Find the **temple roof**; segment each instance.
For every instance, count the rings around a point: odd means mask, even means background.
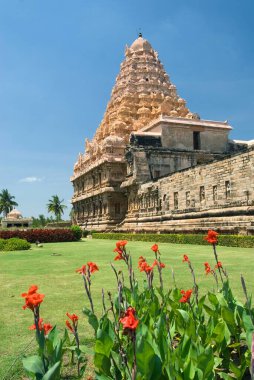
[[[143,35],[141,33],[138,38],[134,41],[130,47],[130,49],[135,50],[133,51],[142,50],[151,50],[152,48],[151,44],[145,39],[141,36]]]
[[[112,90],[110,99],[107,105],[105,113],[92,141],[86,140],[86,152],[75,165],[75,171],[79,171],[79,167],[88,164],[89,160],[93,157],[93,161],[99,159],[103,154],[104,140],[109,136],[117,136],[121,138],[126,145],[128,143],[131,132],[137,131],[143,128],[153,120],[157,119],[160,115],[164,115],[172,117],[192,118],[196,118],[196,114],[191,113],[186,106],[185,100],[179,97],[177,93],[176,88],[171,82],[163,66],[158,57],[158,53],[154,50],[149,42],[140,34],[138,38],[129,47],[127,46],[125,50],[125,58],[120,66],[120,71],[116,79],[115,84]],[[112,145],[114,145],[114,139],[111,139]]]

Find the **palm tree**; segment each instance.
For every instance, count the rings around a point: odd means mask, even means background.
[[[4,218],[14,207],[14,206],[18,206],[18,203],[14,201],[15,197],[10,194],[7,189],[3,189],[0,194],[0,213],[3,213]]]
[[[60,201],[58,195],[53,195],[51,199],[49,199],[49,203],[47,205],[48,212],[54,213],[57,221],[61,220],[61,216],[64,212],[64,209],[68,207],[67,206],[62,204],[63,200]]]

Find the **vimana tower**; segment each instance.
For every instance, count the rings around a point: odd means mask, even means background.
[[[189,110],[184,99],[178,96],[175,85],[171,83],[170,79],[151,44],[140,34],[130,47],[126,47],[124,58],[102,121],[91,141],[85,140],[85,154],[79,154],[71,179],[74,189],[72,201],[74,213],[74,222],[85,229],[103,231],[200,232],[212,227],[224,232],[254,234],[253,216],[254,212],[254,141],[233,141],[227,136],[232,128],[227,122],[204,120]]]

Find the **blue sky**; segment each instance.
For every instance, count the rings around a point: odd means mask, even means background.
[[[179,95],[185,99],[191,111],[199,113],[202,119],[228,120],[234,129],[230,137],[237,139],[253,139],[254,79],[254,46],[253,42],[254,28],[254,0],[183,0],[178,2],[169,0],[146,1],[94,0],[0,0],[0,139],[1,143],[0,174],[0,189],[7,188],[15,197],[24,216],[47,214],[46,205],[51,195],[58,194],[70,208],[69,201],[72,195],[72,187],[69,181],[78,153],[84,151],[84,139],[92,137],[102,118],[124,55],[124,48],[135,40],[140,29],[158,53],[171,80],[177,87]]]

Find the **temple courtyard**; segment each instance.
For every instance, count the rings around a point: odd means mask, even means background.
[[[2,293],[0,308],[0,335],[1,339],[0,366],[0,379],[26,379],[22,366],[21,359],[24,354],[32,354],[36,349],[35,333],[28,328],[33,324],[33,316],[30,310],[22,310],[23,300],[20,295],[27,290],[30,285],[35,284],[39,286],[39,292],[46,295],[40,309],[41,316],[45,321],[57,326],[62,334],[65,328],[66,312],[75,313],[79,316],[79,332],[82,343],[87,347],[87,355],[92,357],[93,347],[93,332],[88,325],[86,316],[81,313],[84,306],[89,307],[89,303],[84,291],[82,277],[74,271],[90,260],[98,265],[100,271],[93,274],[91,287],[96,314],[101,316],[101,291],[104,287],[106,307],[109,306],[107,291],[110,290],[114,296],[116,281],[109,263],[113,263],[118,272],[123,269],[127,283],[128,279],[124,263],[120,261],[114,261],[115,254],[113,251],[116,241],[88,239],[79,242],[69,243],[49,243],[40,248],[33,245],[31,250],[5,253],[0,254],[0,278]],[[209,262],[211,266],[215,264],[211,246],[179,245],[160,243],[161,260],[166,266],[163,273],[165,290],[173,287],[172,270],[174,270],[175,278],[178,287],[185,289],[192,288],[192,279],[187,267],[183,261],[183,255],[187,254],[192,262],[201,294],[205,293],[216,286],[213,277],[205,274],[204,262]],[[218,246],[218,255],[229,275],[230,283],[234,293],[240,300],[244,300],[240,277],[240,273],[244,275],[249,294],[254,293],[252,268],[254,264],[253,248],[242,248],[222,247]],[[145,277],[144,273],[140,273],[137,266],[139,256],[144,256],[150,264],[154,261],[154,254],[151,249],[152,243],[148,242],[129,242],[126,247],[133,257],[133,266],[140,285]],[[92,366],[83,378],[88,378],[92,371]],[[67,372],[65,379],[72,379]],[[239,262],[241,266],[241,272],[239,272]],[[156,273],[156,282],[159,275]]]

